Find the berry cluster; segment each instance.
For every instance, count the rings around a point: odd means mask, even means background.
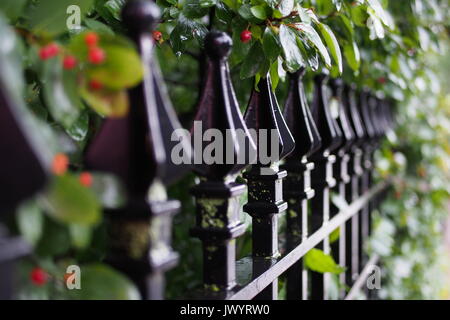
[[[64,175],[67,172],[69,164],[69,159],[66,154],[60,153],[59,153],[54,156],[52,164],[52,171],[54,175],[60,176]],[[79,177],[79,180],[80,184],[86,187],[90,187],[91,186],[93,182],[93,178],[91,173],[87,172],[82,172]]]
[[[90,64],[95,65],[99,65],[105,62],[106,58],[106,54],[104,50],[98,46],[100,38],[98,34],[94,32],[87,32],[84,38],[84,41],[88,49],[87,60]],[[50,43],[42,47],[39,52],[39,56],[41,60],[48,60],[57,56],[63,51],[58,44],[54,43]],[[64,54],[62,62],[64,70],[72,70],[78,66],[78,62],[75,56],[69,54]],[[103,84],[96,80],[91,80],[89,83],[89,88],[92,90],[99,90],[103,88]]]

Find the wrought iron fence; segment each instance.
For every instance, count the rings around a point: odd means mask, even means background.
[[[113,173],[122,179],[126,187],[128,201],[123,208],[105,210],[109,225],[110,249],[107,260],[113,266],[128,275],[140,289],[145,299],[162,299],[164,295],[165,271],[177,266],[178,256],[171,247],[172,216],[181,210],[179,201],[164,198],[164,188],[192,168],[200,176],[200,182],[191,189],[196,202],[196,225],[192,227],[192,236],[199,238],[203,249],[203,288],[189,298],[230,299],[278,299],[278,277],[287,277],[287,299],[328,299],[330,275],[306,270],[301,260],[312,248],[320,248],[326,253],[332,253],[340,265],[346,268],[338,280],[351,289],[348,294],[342,289],[339,298],[352,298],[358,288],[362,287],[370,265],[375,263],[377,257],[368,257],[362,249],[371,232],[371,213],[379,204],[390,181],[373,184],[374,153],[387,131],[392,130],[394,123],[392,103],[365,90],[359,92],[354,85],[321,74],[314,77],[314,91],[312,105],[308,105],[302,80],[305,70],[289,75],[290,86],[286,103],[282,113],[272,88],[270,77],[263,78],[253,91],[245,114],[241,114],[230,78],[227,58],[231,48],[231,39],[223,32],[211,31],[205,39],[205,76],[195,120],[201,122],[204,130],[213,128],[221,132],[241,130],[245,133],[245,139],[238,140],[232,133],[232,152],[235,160],[246,150],[258,151],[259,144],[250,133],[250,129],[276,130],[279,162],[264,163],[258,156],[255,162],[247,156],[243,164],[195,164],[191,166],[176,165],[168,158],[175,143],[171,138],[175,129],[181,128],[170,102],[156,61],[153,57],[153,43],[150,31],[158,18],[155,8],[150,1],[128,2],[124,9],[123,18],[139,48],[145,68],[144,82],[129,92],[132,107],[125,118],[107,119],[86,153],[85,162],[88,168]],[[44,171],[34,155],[31,141],[24,132],[20,119],[14,116],[14,104],[5,92],[1,91],[0,134],[1,150],[18,150],[1,159],[2,192],[11,191],[10,203],[2,203],[2,210],[13,210],[18,202],[42,187]],[[1,298],[11,297],[13,287],[9,274],[14,269],[13,262],[30,251],[18,238],[11,238],[3,227],[0,231],[0,262]],[[252,255],[236,261],[236,240],[246,232],[245,226],[239,219],[241,210],[252,216]],[[27,169],[35,184],[25,191],[10,174],[18,167]],[[286,220],[286,241],[280,249],[278,238],[279,215]],[[329,235],[338,228],[340,236],[337,242],[330,244]],[[239,198],[248,190],[248,201],[241,209]],[[188,155],[192,146],[185,140],[181,146]],[[246,183],[235,183],[235,177],[242,173]],[[331,192],[339,195],[340,202],[331,202]]]

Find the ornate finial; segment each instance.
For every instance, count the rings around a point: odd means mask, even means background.
[[[363,88],[360,94],[360,99],[359,108],[360,114],[364,128],[365,128],[366,137],[366,142],[370,142],[375,135],[375,131],[371,120],[368,99],[369,101],[369,96],[370,92],[368,88]]]
[[[211,180],[223,180],[232,175],[237,173],[251,163],[256,155],[256,147],[252,138],[242,117],[230,78],[228,63],[226,59],[231,46],[231,39],[223,32],[212,31],[206,38],[205,47],[208,52],[208,59],[206,69],[204,86],[199,100],[198,109],[191,132],[194,141],[201,140],[201,146],[195,148],[194,161],[194,170]],[[212,142],[205,142],[200,136],[209,129],[219,130],[224,140],[219,147],[222,157],[226,159],[218,163],[210,159],[202,159],[204,149]],[[197,130],[201,126],[201,132]],[[227,161],[232,157],[232,161]]]
[[[326,153],[330,153],[339,147],[342,142],[342,134],[339,128],[334,121],[329,109],[327,88],[326,84],[329,78],[327,74],[322,73],[315,76],[314,80],[315,84],[315,89],[312,110],[312,115],[322,140],[321,148],[313,155],[315,156],[322,157]]]
[[[154,29],[159,20],[160,14],[160,10],[158,6],[151,1],[145,0],[129,0],[125,5],[122,11],[122,18],[125,24],[129,29],[130,32],[135,33],[140,33],[149,32]]]
[[[217,59],[222,60],[227,58],[231,52],[232,44],[232,40],[226,33],[218,31],[212,31],[207,34],[204,41],[205,45],[205,51],[209,58],[213,60]]]
[[[332,102],[334,105],[330,108],[337,108],[337,111],[334,115],[332,111],[333,116],[342,133],[343,143],[340,148],[341,151],[346,152],[350,148],[354,141],[356,137],[354,132],[351,126],[349,118],[349,106],[348,96],[344,95],[344,82],[339,78],[335,78],[330,81],[330,85],[332,90]]]
[[[346,95],[346,99],[343,101],[348,101],[349,119],[349,124],[350,123],[355,134],[355,140],[353,146],[356,147],[360,146],[363,142],[365,137],[365,132],[364,127],[362,123],[361,116],[359,112],[355,95],[356,86],[353,82],[351,85],[346,85],[344,89],[344,94]]]
[[[250,128],[256,130],[257,142],[258,147],[263,145],[267,146],[267,156],[271,158],[271,163],[263,163],[259,153],[256,161],[258,165],[270,166],[270,164],[283,159],[293,151],[295,147],[295,141],[281,113],[276,97],[273,92],[270,77],[268,76],[259,80],[258,86],[259,92],[253,89],[250,99],[249,104],[244,116],[246,124]],[[271,149],[272,143],[272,130],[276,131],[278,143],[278,153],[274,155]],[[260,136],[261,129],[268,130],[264,141],[260,141],[261,135]]]
[[[305,156],[307,157],[319,149],[321,144],[321,139],[311,114],[306,97],[302,80],[305,73],[306,68],[302,68],[295,73],[290,73],[290,86],[283,114],[287,124],[292,134],[295,141],[301,141],[301,143],[296,144],[294,151],[288,157],[300,159]]]
[[[137,43],[145,69],[143,83],[129,91],[131,109],[127,116],[121,119],[108,119],[87,152],[86,161],[87,165],[94,169],[111,172],[121,177],[128,187],[129,192],[133,193],[146,194],[150,185],[155,177],[160,178],[166,184],[170,183],[178,178],[188,170],[188,165],[174,164],[170,158],[171,151],[175,144],[181,143],[184,156],[191,158],[191,150],[188,138],[180,134],[177,141],[172,141],[171,137],[175,130],[181,128],[168,96],[160,74],[159,66],[152,53],[151,24],[157,22],[159,15],[159,9],[152,1],[140,0],[128,1],[123,10],[122,15]]]

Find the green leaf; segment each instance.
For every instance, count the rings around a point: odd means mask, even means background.
[[[93,225],[99,222],[101,215],[101,209],[98,201],[93,193],[89,188],[85,187],[79,182],[77,177],[75,177],[67,174],[63,176],[55,176],[46,195],[43,198],[43,203],[48,211],[48,214],[57,220],[64,223],[73,224],[73,223],[87,226],[89,225]]]
[[[64,71],[60,59],[54,58],[44,62],[42,78],[44,98],[51,115],[57,121],[66,129],[70,129],[74,125],[75,121],[79,118],[81,109],[85,108],[78,94],[76,73],[72,71]]]
[[[138,84],[143,79],[143,69],[140,58],[135,50],[126,47],[113,45],[105,45],[103,48],[106,54],[106,62],[87,71],[90,77],[99,81],[106,87],[117,90],[132,87]]]
[[[261,19],[255,17],[252,12],[251,7],[249,4],[243,4],[243,5],[239,7],[238,12],[241,17],[250,22],[255,23],[260,23],[261,21]]]
[[[231,24],[234,14],[232,10],[222,2],[220,1],[218,1],[215,10],[216,17],[222,22],[226,24]]]
[[[235,10],[236,12],[239,6],[239,1],[237,0],[222,0],[223,3],[231,9]]]
[[[335,5],[333,0],[317,0],[317,11],[319,15],[324,16],[330,15],[330,14],[336,10]]]
[[[313,44],[320,54],[321,55],[326,66],[329,68],[331,67],[331,59],[326,48],[323,43],[319,35],[315,29],[310,25],[309,25],[302,23],[297,23],[295,26],[299,28],[299,32],[305,34],[309,41]]]
[[[390,28],[393,28],[390,18],[387,13],[384,9],[381,4],[378,0],[367,0],[368,6],[372,9],[374,14],[383,22],[383,24]]]
[[[81,141],[85,139],[87,135],[89,127],[89,115],[87,111],[88,110],[86,110],[81,113],[80,117],[76,120],[72,126],[66,130],[70,137],[74,139],[76,141]]]
[[[79,249],[83,249],[87,247],[90,243],[92,234],[92,230],[91,227],[83,225],[76,224],[73,224],[69,225],[69,230],[74,247],[78,248]]]
[[[294,0],[281,0],[279,4],[278,9],[283,17],[289,15],[292,11],[294,7]]]
[[[380,19],[375,14],[370,11],[369,12],[369,18],[367,21],[367,25],[370,31],[370,39],[374,39],[378,38],[380,39],[384,38],[385,34],[384,28],[382,23]]]
[[[281,51],[280,42],[277,35],[274,33],[271,27],[266,27],[263,36],[263,48],[265,56],[271,61],[273,61],[277,59]]]
[[[30,6],[27,13],[28,19],[28,28],[32,30],[35,34],[40,34],[51,37],[69,31],[67,23],[71,21],[70,16],[67,12],[68,8],[75,5],[80,9],[81,18],[82,20],[93,5],[93,0],[78,0],[75,4],[73,0],[60,0],[56,1],[52,0],[41,0],[37,2],[36,1],[34,6]]]
[[[240,35],[242,31],[246,29],[248,24],[245,20],[240,17],[235,17],[232,21],[232,29],[233,33],[232,35],[233,45],[231,54],[229,60],[232,66],[239,64],[247,56],[249,51],[251,47],[252,42],[243,43],[240,39]]]
[[[340,48],[337,40],[334,34],[328,25],[321,23],[317,25],[321,34],[325,41],[331,54],[331,55],[337,66],[340,75],[342,72],[342,56]]]
[[[44,222],[42,210],[39,207],[35,201],[27,201],[19,206],[16,217],[19,230],[23,238],[31,244],[35,246],[41,237],[43,229],[43,224]]]
[[[361,5],[350,6],[351,18],[351,19],[357,26],[364,27],[365,28],[368,17],[369,17],[365,6]]]
[[[83,20],[87,28],[96,32],[100,34],[106,34],[112,36],[114,36],[114,31],[107,25],[99,21],[92,19],[87,18]]]
[[[96,263],[95,264],[83,265],[81,267],[81,290],[70,290],[69,294],[72,299],[83,300],[138,300],[141,298],[138,290],[130,280],[120,273],[107,265]]]
[[[279,0],[263,0],[263,2],[265,2],[270,8],[274,9],[278,6]]]
[[[297,44],[297,36],[294,30],[287,26],[283,24],[280,27],[280,31],[279,35],[282,48],[284,56],[286,66],[289,72],[293,72],[297,70],[304,65],[304,61],[301,54],[300,50]]]
[[[14,22],[22,13],[24,9],[27,2],[27,0],[3,0],[1,1],[0,2],[0,12],[1,12],[11,21],[9,22]]]
[[[132,87],[138,84],[143,79],[143,67],[138,53],[133,43],[121,36],[113,36],[106,34],[100,34],[99,47],[103,49],[105,53],[105,61],[99,65],[95,65],[87,64],[87,68],[86,72],[90,79],[93,78],[100,82],[106,87],[117,90]],[[68,47],[70,52],[76,56],[79,61],[87,61],[88,49],[84,40],[86,31],[72,38]]]
[[[315,71],[318,69],[319,65],[319,60],[318,55],[315,49],[310,46],[307,41],[302,41],[299,37],[297,40],[297,44],[299,47],[303,57],[306,59],[307,63],[312,70]]]
[[[121,18],[120,13],[123,6],[126,0],[95,0],[95,10],[98,15],[107,23],[107,25],[116,30],[120,30],[124,28],[120,22]]]
[[[333,230],[329,236],[329,242],[330,244],[335,242],[339,239],[340,235],[340,228],[337,228]]]
[[[121,19],[121,13],[122,9],[126,2],[126,0],[107,0],[104,4],[103,6],[108,10],[115,19],[120,21]]]
[[[170,34],[170,42],[173,50],[176,56],[178,56],[185,50],[186,42],[193,39],[197,40],[200,46],[203,46],[203,40],[209,30],[202,24],[194,20],[188,19],[181,13],[178,18],[177,24]]]
[[[200,18],[204,16],[209,12],[209,8],[203,4],[203,1],[199,0],[188,0],[184,3],[182,11],[185,17],[190,18]]]
[[[345,36],[346,40],[351,41],[353,40],[354,31],[354,27],[352,21],[346,16],[342,14],[340,16],[339,14],[337,21],[343,30],[344,31],[343,34]]]
[[[344,55],[347,61],[347,62],[352,70],[356,71],[359,69],[360,63],[360,54],[356,42],[352,41],[354,42],[344,44]]]
[[[345,269],[337,264],[334,260],[332,256],[326,254],[321,250],[314,248],[308,251],[304,257],[304,261],[306,266],[311,270],[321,273],[325,273],[327,272],[331,273],[336,274],[342,273]]]
[[[45,256],[43,257],[59,255],[63,254],[69,250],[71,245],[69,232],[66,226],[56,222],[50,218],[46,217],[44,220],[44,226],[41,238],[40,239],[35,250],[36,254],[39,256]]]
[[[91,108],[103,116],[116,117],[120,117],[125,116],[129,109],[129,102],[128,95],[126,90],[116,90],[114,91],[105,89],[92,91],[86,85],[81,87],[79,91],[80,95]]]
[[[249,78],[255,75],[259,70],[264,62],[265,58],[263,50],[260,42],[256,41],[252,46],[249,52],[244,60],[240,71],[240,75],[241,79]]]
[[[257,18],[261,20],[265,20],[267,17],[266,11],[264,6],[258,5],[259,6],[254,6],[250,8],[251,13]]]

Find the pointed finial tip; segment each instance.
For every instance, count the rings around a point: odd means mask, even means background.
[[[146,31],[149,32],[155,28],[160,16],[160,10],[158,6],[150,0],[129,0],[125,5],[122,11],[122,18],[124,22],[129,29],[134,32],[142,32]]]
[[[210,31],[205,38],[205,49],[208,56],[212,59],[223,59],[228,57],[231,51],[232,45],[232,39],[225,32],[215,31]]]

